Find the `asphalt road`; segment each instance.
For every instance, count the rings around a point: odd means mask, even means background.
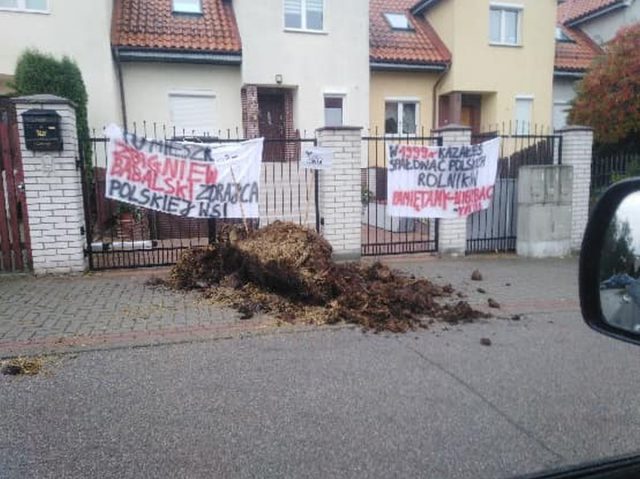
[[[268,336],[146,348],[90,352],[62,359],[48,366],[48,372],[35,377],[0,376],[0,478],[75,478],[320,477],[379,477],[486,478],[509,477],[555,466],[633,452],[640,447],[640,383],[637,379],[640,348],[610,340],[587,329],[575,313],[531,316],[520,321],[494,320],[441,332],[427,331],[399,336],[374,336],[354,329]],[[491,338],[492,346],[480,345],[481,337]]]

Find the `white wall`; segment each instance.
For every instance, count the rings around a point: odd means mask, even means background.
[[[575,89],[577,80],[573,79],[561,78],[555,77],[553,85],[553,125],[554,129],[558,129],[563,128],[566,124],[566,115],[563,111],[570,107],[570,103],[576,95]]]
[[[0,11],[0,74],[13,74],[19,55],[27,48],[33,48],[59,56],[66,55],[76,60],[82,72],[89,96],[88,114],[90,127],[100,127],[107,123],[115,121],[120,122],[120,113],[117,83],[110,48],[110,37],[112,0],[49,0],[50,11],[48,14]]]
[[[640,21],[640,0],[633,0],[629,7],[618,9],[609,14],[597,18],[588,22],[581,24],[580,28],[586,33],[595,41],[600,44],[608,42],[612,39],[620,28]]]
[[[346,125],[367,126],[369,119],[369,36],[368,0],[325,0],[325,33],[308,33],[284,31],[283,0],[234,0],[234,7],[241,34],[243,47],[242,82],[246,84],[275,85],[275,74],[283,75],[283,85],[296,87],[294,118],[295,127],[303,130],[312,131],[324,124],[323,103],[323,93],[341,93],[346,94],[344,120]]]
[[[171,127],[169,97],[170,92],[195,92],[215,93],[215,109],[212,113],[216,127],[226,133],[226,129],[231,129],[235,137],[236,126],[242,136],[241,79],[239,67],[231,66],[200,65],[163,63],[123,63],[123,78],[129,127],[135,122],[140,126],[144,120],[149,126],[149,135],[153,122]]]

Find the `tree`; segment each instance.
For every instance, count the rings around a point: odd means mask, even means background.
[[[600,264],[600,280],[603,281],[616,274],[626,273],[635,277],[635,257],[633,243],[633,239],[629,222],[625,220],[621,222],[614,216],[607,230]]]
[[[594,128],[596,140],[601,143],[640,143],[640,22],[632,26],[621,29],[606,48],[606,54],[596,60],[587,74],[578,85],[577,92],[569,117],[570,123],[587,125]]]
[[[84,157],[87,164],[91,166],[91,146],[89,142],[89,131],[87,115],[88,96],[81,72],[75,61],[65,56],[59,60],[50,55],[41,53],[35,50],[26,50],[18,60],[12,86],[19,95],[52,94],[71,100],[75,104],[77,131],[78,137],[83,148]]]

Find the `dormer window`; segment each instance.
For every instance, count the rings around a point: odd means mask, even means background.
[[[385,18],[392,29],[397,30],[406,30],[410,31],[414,29],[413,28],[407,17],[404,13],[384,13]]]
[[[173,13],[202,14],[202,9],[201,0],[173,0]]]

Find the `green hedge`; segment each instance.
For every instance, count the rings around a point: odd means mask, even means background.
[[[19,95],[52,94],[71,100],[75,105],[76,112],[77,134],[82,147],[86,164],[91,166],[91,147],[88,140],[90,136],[87,115],[88,96],[81,72],[75,61],[65,56],[60,60],[50,55],[33,50],[26,50],[18,60],[12,86]]]

